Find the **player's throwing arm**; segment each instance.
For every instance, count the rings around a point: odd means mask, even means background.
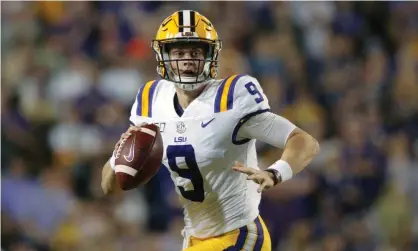
[[[277,161],[264,171],[246,167],[241,163],[237,161],[233,167],[233,170],[248,175],[247,179],[255,182],[260,185],[258,192],[260,192],[266,189],[270,188],[279,183],[284,182],[292,178],[296,174],[303,170],[319,152],[320,148],[318,142],[309,134],[298,128],[294,128],[286,141],[283,153],[281,159]],[[280,137],[274,138],[267,138],[268,133],[261,138],[267,143],[275,144],[280,143]],[[272,116],[277,116],[279,115],[272,114]],[[273,121],[269,123],[275,124]]]

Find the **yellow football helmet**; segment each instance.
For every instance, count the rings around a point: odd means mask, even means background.
[[[187,90],[191,90],[195,89],[206,81],[217,76],[219,64],[218,63],[218,55],[222,47],[222,43],[219,39],[216,31],[211,22],[205,17],[196,11],[188,10],[182,10],[174,13],[164,20],[157,31],[156,38],[152,41],[151,46],[155,52],[158,63],[157,70],[158,74],[163,78],[176,83],[181,88]],[[172,69],[171,64],[174,61],[182,61],[177,59],[170,59],[168,54],[169,46],[177,43],[186,43],[195,44],[200,46],[205,45],[205,60],[199,60],[199,64],[204,63],[203,71],[196,74],[196,77],[182,77]]]

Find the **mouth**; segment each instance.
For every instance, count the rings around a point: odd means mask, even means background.
[[[185,70],[187,71],[182,71],[181,74],[181,76],[186,77],[194,77],[196,76],[196,72],[191,70]]]

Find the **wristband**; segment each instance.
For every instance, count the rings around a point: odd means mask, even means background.
[[[268,172],[272,174],[273,176],[274,186],[278,184],[279,183],[281,183],[281,177],[280,173],[276,170],[270,169],[266,169],[265,172]]]
[[[274,170],[278,172],[280,174],[281,178],[281,182],[284,182],[291,179],[293,175],[293,171],[289,164],[285,161],[283,160],[279,160],[266,169],[266,171],[269,170]]]

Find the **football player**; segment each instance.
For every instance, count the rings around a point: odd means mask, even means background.
[[[262,191],[290,179],[307,166],[319,151],[318,142],[308,134],[284,118],[269,111],[268,100],[256,78],[244,74],[230,76],[223,79],[216,79],[219,65],[218,60],[222,46],[214,26],[207,18],[193,10],[183,10],[174,13],[164,20],[160,26],[152,43],[158,62],[157,71],[162,79],[150,81],[139,89],[130,116],[131,127],[122,135],[121,140],[129,136],[132,130],[137,130],[143,123],[155,123],[159,125],[164,145],[164,154],[162,163],[169,171],[184,209],[185,228],[182,232],[185,251],[258,250],[266,251],[271,250],[271,243],[268,231],[259,214],[258,208]],[[265,170],[260,170],[257,165],[256,140],[260,140],[283,149],[282,158]],[[114,156],[105,164],[102,175],[102,190],[108,194],[115,187]]]

